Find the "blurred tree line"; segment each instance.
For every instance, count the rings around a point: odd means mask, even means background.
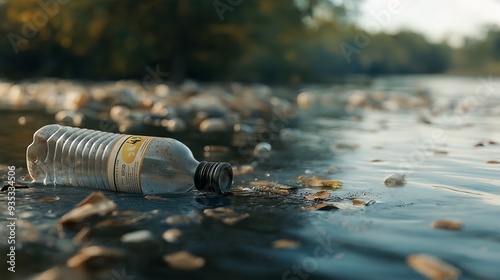
[[[357,28],[350,19],[356,12],[356,0],[331,1],[326,0],[159,0],[0,0],[0,11],[2,38],[0,42],[0,77],[18,78],[42,76],[87,79],[118,79],[127,78],[142,79],[151,68],[169,74],[168,80],[180,81],[186,78],[205,80],[277,83],[328,82],[350,74],[441,73],[448,70],[455,59],[461,67],[472,64],[482,67],[481,62],[472,57],[479,53],[485,62],[495,55],[498,63],[500,38],[497,30],[485,41],[470,42],[455,58],[447,44],[431,44],[421,35],[406,31],[391,35],[383,33],[371,34]],[[491,52],[484,52],[483,48],[490,48]],[[498,64],[492,63],[490,67],[495,68]]]

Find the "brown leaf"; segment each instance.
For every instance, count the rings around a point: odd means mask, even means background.
[[[318,177],[314,177],[308,178],[302,176],[298,177],[298,178],[304,186],[311,188],[327,188],[334,189],[338,188],[342,186],[342,182],[337,180],[326,180],[322,178]]]
[[[494,160],[490,160],[486,162],[489,164],[500,164],[500,161]]]
[[[461,274],[460,270],[449,264],[432,255],[420,254],[415,254],[407,257],[406,262],[407,260],[408,265],[418,272],[423,275],[429,279],[436,280],[440,280],[457,279]]]
[[[67,213],[59,219],[59,223],[64,226],[81,223],[88,218],[92,216],[98,215],[103,216],[115,210],[117,205],[112,201],[106,198],[106,196],[101,192],[93,192],[73,209]]]
[[[382,162],[382,160],[378,159],[374,159],[370,161],[374,163]]]
[[[33,277],[31,280],[64,280],[68,279],[75,280],[87,280],[90,278],[88,274],[83,271],[76,270],[65,266],[63,267],[54,267],[47,270]]]
[[[186,271],[196,270],[199,269],[205,265],[205,259],[201,257],[196,256],[186,251],[180,251],[175,253],[169,254],[163,256],[163,261],[167,264],[174,269]]]
[[[72,239],[74,245],[78,246],[82,245],[85,240],[87,240],[87,239],[91,232],[91,228],[89,227],[83,227],[83,228],[79,230],[77,234],[74,236],[73,241]]]
[[[325,191],[321,191],[308,195],[306,195],[305,198],[307,200],[323,200],[329,197],[330,193],[328,191],[324,190]]]
[[[437,229],[442,229],[457,230],[461,230],[463,227],[463,223],[459,221],[447,220],[437,220],[433,222],[432,226]]]
[[[300,242],[292,240],[286,239],[279,239],[272,242],[271,247],[275,249],[292,249],[296,248],[300,246]]]
[[[270,187],[274,185],[275,183],[268,180],[260,180],[258,181],[252,181],[248,183],[251,186],[265,186]]]
[[[339,209],[332,203],[318,203],[311,206],[305,207],[302,209],[310,211],[319,210],[325,210],[334,208]]]
[[[369,205],[375,203],[375,201],[371,199],[367,200],[354,198],[354,199],[351,200],[353,205],[366,205],[364,206]]]
[[[51,202],[60,200],[60,197],[59,196],[56,196],[52,197],[45,197],[37,199],[38,202]]]
[[[145,198],[149,200],[168,200],[168,198],[163,197],[156,195],[147,195],[143,198]]]
[[[89,271],[96,271],[108,268],[114,266],[119,262],[122,261],[125,256],[122,252],[116,250],[98,246],[90,246],[82,249],[74,256],[68,260],[66,264],[69,267],[81,269]]]
[[[221,207],[217,207],[219,208],[207,209],[203,211],[206,216],[211,217],[215,219],[220,220],[224,223],[228,225],[233,225],[242,220],[251,216],[247,213],[241,214],[234,212],[234,210],[227,208]]]

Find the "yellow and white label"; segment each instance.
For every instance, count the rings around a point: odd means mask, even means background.
[[[107,164],[108,183],[110,191],[116,191],[134,193],[142,193],[142,190],[140,182],[140,177],[142,162],[146,152],[150,144],[154,137],[138,136],[126,135],[118,139],[118,140],[112,149]]]

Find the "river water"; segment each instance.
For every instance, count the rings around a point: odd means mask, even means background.
[[[276,181],[284,184],[297,185],[297,176],[314,176],[343,181],[342,188],[330,191],[328,201],[346,203],[351,198],[371,199],[376,203],[351,209],[302,210],[304,195],[318,190],[303,187],[289,195],[251,192],[220,197],[191,194],[163,196],[163,200],[146,199],[142,194],[105,193],[122,210],[138,210],[148,217],[139,223],[92,236],[89,244],[118,248],[126,252],[126,262],[113,270],[108,279],[259,279],[425,279],[411,268],[405,259],[411,254],[427,254],[435,256],[461,270],[460,279],[500,279],[500,164],[494,163],[500,160],[500,79],[487,77],[411,76],[379,77],[364,85],[311,86],[307,89],[318,96],[331,95],[331,104],[320,103],[300,111],[294,127],[281,132],[282,140],[274,142],[271,157],[258,161],[245,155],[231,154],[218,158],[239,165],[257,163],[254,172],[235,177],[235,185],[250,190],[249,182],[256,180]],[[24,279],[56,266],[61,266],[80,249],[71,242],[76,232],[57,229],[57,220],[91,192],[88,188],[36,186],[16,191],[16,213],[18,220],[16,235],[16,273],[7,272],[9,265],[2,261],[0,265],[1,279]],[[7,175],[7,166],[16,165],[19,176],[26,173],[24,153],[34,131],[42,125],[53,122],[53,116],[37,111],[3,110],[2,115],[3,135],[0,139],[0,161],[3,173]],[[432,99],[432,105],[421,108],[358,108],[350,109],[337,105],[339,100],[353,93],[345,88],[402,95],[425,89]],[[164,221],[170,215],[200,215],[205,208],[228,207],[239,213],[248,213],[248,217],[231,226],[206,217],[200,221],[196,219],[175,227]],[[190,272],[177,271],[162,263],[162,254],[185,250],[204,258],[207,264],[201,269]],[[150,246],[132,247],[119,241],[124,233],[142,229],[150,230],[156,238]],[[433,229],[432,222],[440,219],[460,221],[464,227],[460,230]],[[174,244],[161,240],[161,233],[172,227],[180,228],[184,235]],[[406,174],[406,184],[399,187],[386,187],[383,179],[393,173]],[[297,248],[275,249],[272,245],[277,238],[297,241]],[[8,251],[8,229],[3,225],[0,232],[3,261]],[[204,144],[186,139],[198,159],[202,157]],[[0,193],[2,216],[7,216],[7,195]],[[19,125],[19,116],[24,116],[27,124]],[[46,201],[46,197],[59,197],[58,201]]]

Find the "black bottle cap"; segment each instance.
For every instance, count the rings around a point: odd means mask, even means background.
[[[202,161],[198,166],[195,172],[194,179],[194,184],[197,190],[207,192],[218,193],[220,194],[225,193],[232,187],[233,173],[232,168],[230,164],[223,162],[208,162]]]

